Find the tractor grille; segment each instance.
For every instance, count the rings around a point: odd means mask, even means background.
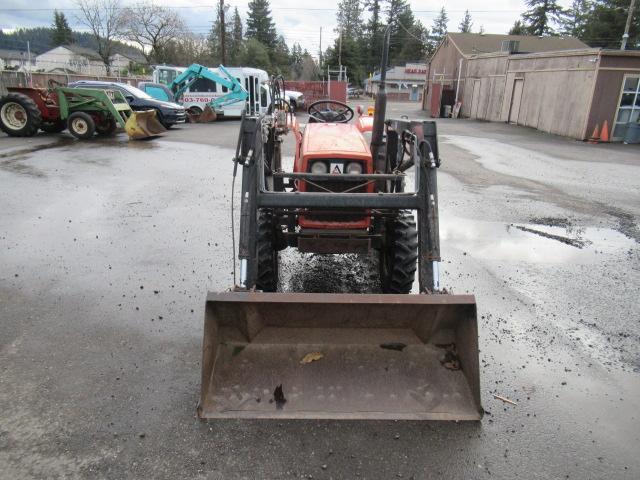
[[[350,190],[358,184],[354,182],[341,182],[323,181],[321,182],[313,182],[324,187],[332,192],[343,192],[349,189],[349,193],[366,193],[366,186],[361,186],[354,190]],[[326,190],[319,188],[314,185],[307,182],[307,186],[306,191],[311,192],[326,192]]]

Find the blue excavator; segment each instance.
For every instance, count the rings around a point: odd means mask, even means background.
[[[189,113],[189,119],[193,122],[203,123],[215,121],[217,117],[216,111],[226,106],[239,102],[245,102],[249,96],[247,91],[237,79],[221,64],[217,69],[224,74],[224,77],[202,65],[192,64],[174,78],[167,84],[156,82],[140,82],[138,87],[154,98],[161,100],[182,103],[182,97],[192,84],[201,78],[220,84],[228,92],[209,101],[201,113],[197,114],[192,112]]]

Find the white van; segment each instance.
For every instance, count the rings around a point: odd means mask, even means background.
[[[232,117],[240,117],[244,108],[249,114],[265,113],[270,103],[269,78],[267,72],[263,70],[245,67],[227,67],[226,69],[242,84],[250,96],[245,103],[237,102],[215,110],[219,116]],[[193,113],[201,113],[209,102],[227,93],[227,88],[208,79],[199,78],[185,91],[181,99],[182,105],[189,111]],[[177,67],[160,65],[154,67],[153,82],[170,85],[176,77],[186,70],[186,67]],[[213,73],[225,77],[217,68],[209,68]]]

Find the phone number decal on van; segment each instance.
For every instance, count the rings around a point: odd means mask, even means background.
[[[215,97],[189,97],[185,96],[183,101],[186,102],[209,102],[215,99]]]

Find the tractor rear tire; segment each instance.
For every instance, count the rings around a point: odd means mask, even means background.
[[[96,128],[95,122],[91,116],[84,112],[75,112],[69,115],[67,124],[69,132],[75,137],[82,140],[91,139],[94,135]]]
[[[43,122],[40,126],[41,130],[46,133],[59,133],[63,131],[67,128],[67,123],[63,120],[57,120],[59,121]]]
[[[258,217],[256,237],[258,265],[256,284],[256,288],[265,292],[273,292],[277,291],[279,272],[279,262],[275,228],[272,213],[265,211],[260,211]]]
[[[411,212],[402,211],[395,219],[389,220],[386,225],[385,240],[385,246],[380,251],[380,274],[383,293],[404,294],[410,293],[414,282],[417,265],[418,251],[418,235],[415,220]]]
[[[31,137],[37,133],[42,123],[42,115],[37,105],[29,96],[18,93],[9,93],[0,99],[0,129],[8,135],[14,137]]]

